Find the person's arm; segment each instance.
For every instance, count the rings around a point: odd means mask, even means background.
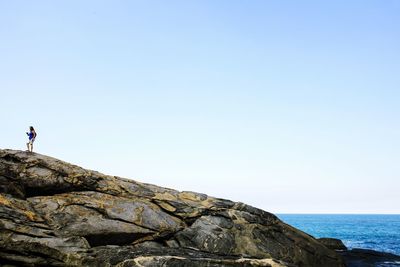
[[[34,131],[34,134],[33,138],[35,139],[37,135],[36,132],[37,131]]]

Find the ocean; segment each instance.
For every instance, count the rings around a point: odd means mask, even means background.
[[[337,214],[333,215],[323,214],[279,214],[278,217],[285,222],[317,238],[324,237],[328,237],[341,239],[348,248],[357,248],[372,249],[378,251],[387,252],[400,255],[400,215],[341,215]]]

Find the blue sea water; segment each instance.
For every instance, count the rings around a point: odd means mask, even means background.
[[[359,248],[372,249],[378,251],[387,252],[400,255],[400,215],[342,215],[336,214],[332,215],[324,214],[279,214],[278,217],[285,222],[317,238],[324,237],[328,237],[341,239],[348,248]]]

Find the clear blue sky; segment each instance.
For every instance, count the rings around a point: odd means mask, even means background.
[[[181,190],[191,190],[247,203],[272,212],[293,213],[400,213],[400,1],[227,1],[0,1],[0,63],[1,117],[0,148],[25,149],[26,131],[29,125],[34,125],[39,134],[35,147],[37,151],[95,170]]]

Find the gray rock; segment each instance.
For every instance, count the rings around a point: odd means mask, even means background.
[[[280,221],[275,215],[248,205],[188,191],[183,192],[113,176],[106,175],[79,167],[53,158],[38,154],[12,150],[0,150],[0,263],[17,266],[170,266],[316,266],[336,267],[344,266],[341,257],[312,237]]]

